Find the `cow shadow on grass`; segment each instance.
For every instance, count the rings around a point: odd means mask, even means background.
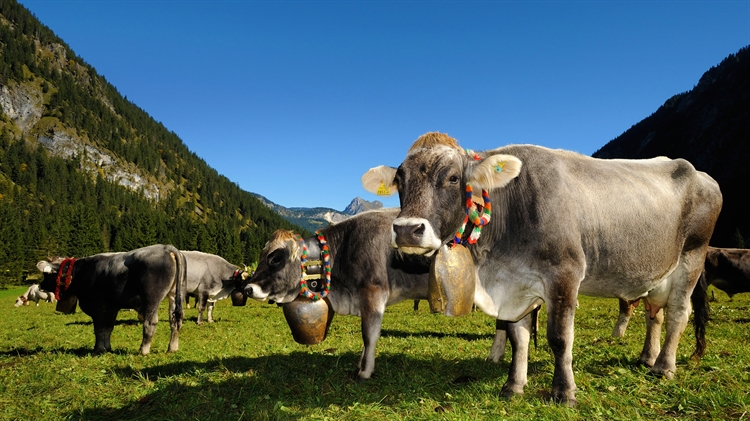
[[[444,338],[448,337],[457,338],[469,341],[492,339],[494,336],[494,331],[490,334],[477,334],[454,332],[434,332],[430,331],[414,332],[407,332],[395,330],[383,329],[381,332],[381,337],[408,338]]]
[[[332,349],[320,352],[294,352],[283,355],[271,355],[252,358],[238,357],[215,359],[204,362],[184,361],[138,369],[128,366],[115,367],[112,372],[121,379],[117,382],[160,383],[158,388],[148,388],[153,391],[124,405],[90,407],[74,414],[60,414],[85,419],[139,419],[192,418],[205,420],[218,419],[296,419],[328,413],[342,415],[351,408],[369,405],[374,407],[431,404],[436,412],[450,410],[449,396],[464,393],[481,393],[488,388],[497,389],[496,398],[507,375],[508,362],[495,364],[480,358],[419,358],[403,354],[379,354],[376,360],[376,368],[372,380],[358,381],[353,374],[360,354],[351,352],[339,353]],[[535,396],[536,391],[527,391],[527,398]]]
[[[20,347],[2,351],[0,351],[0,357],[8,356],[9,357],[16,356],[20,357],[33,356],[40,354],[68,354],[80,357],[93,356],[93,349],[91,346],[75,348],[45,348],[37,346],[39,347],[32,348]],[[132,353],[124,349],[115,349],[109,353],[112,353],[118,355],[126,355]]]
[[[136,326],[142,324],[138,320],[126,319],[124,320],[116,320],[113,326],[119,326],[123,325],[128,326]],[[93,325],[93,320],[86,320],[84,321],[75,321],[69,322],[64,325],[69,326],[73,326],[77,325],[80,326],[84,326]]]

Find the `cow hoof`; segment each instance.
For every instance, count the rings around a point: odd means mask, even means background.
[[[657,369],[656,367],[652,367],[649,371],[650,374],[658,378],[664,378],[669,380],[673,379],[675,374],[675,370],[671,369]]]
[[[573,407],[577,405],[577,401],[575,397],[575,392],[553,392],[551,396],[551,401],[555,403],[570,407]]]
[[[655,360],[642,357],[640,357],[636,362],[637,364],[648,368],[652,368],[654,365]]]
[[[524,387],[521,385],[510,384],[506,383],[502,388],[500,394],[501,397],[509,399],[515,396],[522,396],[524,393]]]

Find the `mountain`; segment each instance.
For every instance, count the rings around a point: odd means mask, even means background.
[[[750,49],[746,46],[723,60],[720,64],[706,71],[692,90],[673,96],[651,115],[605,145],[592,156],[600,158],[648,158],[658,156],[667,156],[671,158],[683,158],[691,162],[696,168],[709,174],[719,183],[723,194],[723,207],[711,243],[718,247],[750,247],[750,219],[748,215],[750,183]]]
[[[130,101],[22,6],[12,0],[0,0],[0,239],[0,276],[18,277],[21,271],[32,270],[38,260],[52,256],[83,256],[105,251],[122,251],[156,243],[170,243],[182,249],[194,249],[221,255],[233,263],[253,263],[272,232],[279,228],[307,231],[275,213],[253,196],[220,174],[187,148],[179,137]]]
[[[369,210],[379,209],[383,208],[382,202],[378,201],[369,202],[359,197],[357,197],[344,209],[343,213],[349,215],[355,215],[362,212]]]
[[[378,209],[383,208],[383,204],[378,201],[369,202],[359,197],[355,198],[342,212],[329,208],[315,207],[317,208],[305,208],[301,207],[287,208],[277,204],[258,194],[254,194],[261,202],[288,221],[299,226],[307,229],[312,232],[325,227],[331,224],[342,221],[349,217],[367,210]]]

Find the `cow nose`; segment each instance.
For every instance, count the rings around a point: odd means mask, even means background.
[[[418,244],[420,239],[423,235],[425,231],[425,224],[414,224],[412,225],[392,225],[397,238],[398,244]]]
[[[248,285],[243,291],[244,295],[249,298],[253,298],[254,290],[253,292],[253,287],[250,285]]]

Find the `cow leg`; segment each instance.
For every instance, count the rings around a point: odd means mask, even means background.
[[[375,354],[376,344],[380,336],[382,325],[382,320],[387,299],[384,294],[375,294],[365,288],[365,298],[360,302],[369,303],[361,311],[361,323],[362,335],[364,346],[358,365],[358,372],[357,376],[361,380],[369,379],[374,371],[375,361]]]
[[[678,268],[682,273],[678,274],[679,278],[674,279],[668,298],[667,309],[666,333],[663,347],[650,371],[654,375],[671,379],[676,371],[676,355],[679,341],[687,325],[691,311],[690,296],[701,274],[705,258],[705,253],[701,254],[699,250],[695,250],[687,256],[683,256],[683,264]]]
[[[533,318],[532,313],[530,313],[519,321],[514,323],[507,323],[507,333],[510,340],[512,352],[508,378],[501,391],[501,395],[508,397],[515,395],[522,395],[527,382],[528,363],[529,355],[529,349]]]
[[[576,386],[572,366],[572,352],[574,333],[574,318],[577,300],[577,290],[571,287],[573,276],[567,276],[558,278],[550,287],[546,302],[548,309],[548,315],[547,338],[555,359],[555,366],[553,376],[551,400],[573,406],[577,403],[575,396]]]
[[[621,299],[618,299],[619,303],[619,313],[618,320],[616,324],[613,329],[612,334],[613,337],[624,337],[625,332],[635,308],[638,304],[640,300],[636,300],[631,302]]]
[[[149,354],[152,340],[158,323],[158,302],[155,306],[153,303],[144,303],[144,310],[143,314],[144,318],[143,325],[143,337],[140,352],[143,356]],[[170,309],[172,306],[170,302]]]
[[[491,361],[498,364],[500,360],[502,360],[505,354],[505,350],[508,334],[508,321],[496,320],[496,331],[493,343],[489,355],[486,359],[486,361]]]
[[[196,306],[198,311],[197,324],[202,326],[203,322],[203,313],[206,306],[207,300],[208,297],[203,294],[199,294],[196,300]]]
[[[212,302],[208,302],[207,307],[207,318],[209,323],[213,323],[214,321],[213,317],[212,316],[215,303],[216,302],[210,301]]]
[[[114,327],[117,315],[117,311],[108,311],[104,310],[102,314],[95,318],[93,318],[94,331],[95,335],[95,345],[93,351],[93,355],[99,355],[105,352],[112,352],[110,341],[111,333]]]
[[[664,309],[660,309],[652,319],[649,311],[645,311],[646,329],[646,336],[642,352],[637,362],[642,365],[649,367],[653,366],[660,351],[661,332],[664,320]]]
[[[170,342],[168,346],[167,352],[174,352],[178,351],[179,345],[179,331],[181,327],[183,322],[182,318],[179,319],[175,318],[175,314],[176,302],[174,298],[170,294],[169,307],[169,318],[171,333]],[[196,302],[200,301],[196,298]]]

